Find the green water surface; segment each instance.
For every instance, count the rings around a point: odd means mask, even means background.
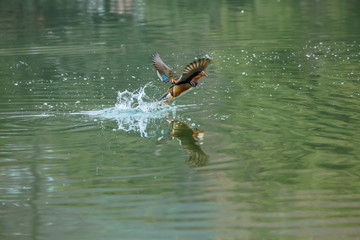
[[[53,0],[0,0],[0,239],[53,239],[288,239],[360,239],[360,2],[356,0],[270,0]],[[196,58],[208,56],[212,62],[196,89],[165,106],[153,105],[169,86],[159,80],[151,62],[152,52],[159,52],[164,61],[179,74],[185,66]]]

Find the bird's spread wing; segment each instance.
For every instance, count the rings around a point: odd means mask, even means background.
[[[177,83],[175,84],[181,84],[189,82],[196,76],[201,72],[205,70],[209,64],[210,64],[211,60],[207,58],[201,58],[187,65],[184,69],[181,77]]]
[[[165,82],[168,82],[173,79],[177,79],[180,77],[177,75],[163,62],[158,53],[154,53],[152,56],[152,61],[155,68],[160,79]]]

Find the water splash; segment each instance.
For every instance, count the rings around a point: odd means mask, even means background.
[[[120,91],[118,92],[117,103],[115,104],[115,108],[119,110],[128,110],[140,112],[151,112],[155,110],[161,109],[163,108],[157,101],[151,102],[149,102],[149,97],[145,94],[145,89],[151,85],[148,84],[138,90],[136,90],[133,92],[126,90],[122,92]]]
[[[145,89],[150,86],[145,84],[145,86],[132,92],[127,90],[118,92],[117,101],[114,107],[107,108],[100,110],[90,111],[84,112],[88,115],[101,120],[115,120],[118,128],[113,130],[121,130],[127,132],[139,133],[143,137],[155,136],[160,120],[176,115],[176,107],[172,105],[163,105],[156,101],[150,101],[148,96],[145,92]]]

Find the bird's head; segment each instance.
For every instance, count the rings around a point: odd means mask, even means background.
[[[200,77],[204,76],[207,77],[208,75],[203,71],[201,72],[200,73]]]
[[[208,75],[203,71],[201,72],[193,78],[194,79],[192,80],[197,82],[201,77],[206,76],[207,78]]]

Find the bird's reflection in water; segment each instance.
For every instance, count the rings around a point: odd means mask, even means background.
[[[169,129],[164,131],[163,132],[164,136],[159,139],[158,143],[160,144],[165,142],[168,140],[172,140],[177,139],[185,153],[190,155],[187,161],[188,164],[193,167],[203,166],[208,162],[209,156],[201,149],[200,144],[204,137],[205,132],[196,129],[194,130],[184,123],[178,121],[172,120],[169,125]]]

